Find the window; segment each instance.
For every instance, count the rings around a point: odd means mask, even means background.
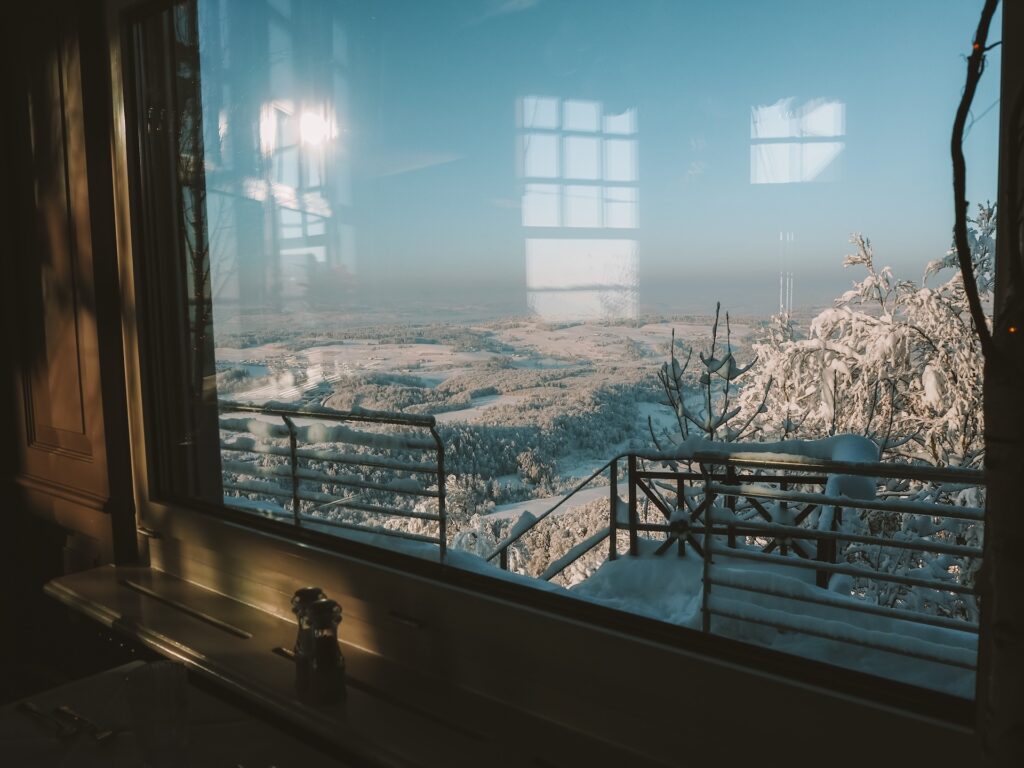
[[[978,607],[972,591],[981,542],[980,417],[980,371],[966,335],[954,335],[962,297],[944,269],[950,226],[945,142],[962,78],[961,41],[975,21],[972,7],[911,0],[890,8],[834,8],[806,19],[796,4],[749,7],[742,25],[711,4],[634,4],[594,10],[582,3],[301,3],[195,0],[133,26],[136,201],[146,332],[147,417],[155,492],[207,504],[211,515],[365,543],[551,589],[591,603],[964,697],[973,695]],[[968,139],[972,201],[994,198],[998,81],[990,64]],[[974,221],[977,268],[991,271],[994,213],[982,205]],[[854,56],[865,35],[872,38],[872,56]],[[866,474],[847,462],[880,463]]]

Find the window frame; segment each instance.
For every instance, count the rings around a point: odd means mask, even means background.
[[[231,594],[281,616],[286,614],[279,574],[291,568],[298,581],[343,584],[349,566],[367,567],[436,585],[455,600],[466,592],[492,601],[497,605],[511,605],[600,632],[613,634],[750,673],[783,679],[826,695],[854,699],[885,709],[894,709],[959,729],[974,728],[976,702],[923,688],[694,630],[559,594],[425,560],[410,555],[269,520],[221,505],[160,493],[151,480],[160,454],[156,413],[152,407],[153,387],[167,387],[147,373],[146,349],[161,329],[145,326],[146,265],[153,262],[140,225],[139,170],[133,156],[136,106],[132,96],[131,27],[141,19],[175,5],[174,0],[109,0],[104,4],[110,64],[113,184],[117,258],[122,301],[122,331],[137,539],[141,558],[156,567]],[[258,565],[221,573],[209,559],[211,553],[245,550]],[[260,596],[268,585],[277,588],[272,596]],[[978,676],[983,674],[984,657],[979,659]]]

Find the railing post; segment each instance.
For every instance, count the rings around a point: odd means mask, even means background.
[[[636,472],[636,458],[635,454],[629,454],[628,459],[628,503],[629,525],[629,552],[632,557],[638,555],[637,526],[638,522],[637,517]]]
[[[617,541],[618,519],[617,511],[618,505],[617,482],[617,460],[613,458],[609,466],[610,478],[610,498],[609,502],[610,506],[609,541],[609,560],[617,560]]]
[[[500,551],[499,559],[500,569],[508,571],[508,548],[506,547]]]
[[[447,543],[446,539],[447,535],[446,514],[446,481],[443,443],[435,428],[431,426],[430,431],[437,445],[438,501],[439,527],[439,559],[442,564],[445,560]]]
[[[685,486],[684,481],[681,477],[676,477],[676,510],[684,516],[689,516],[686,510],[685,495]],[[686,555],[685,548],[685,537],[680,537],[678,543],[678,555],[682,557]],[[693,521],[687,521],[688,523]]]
[[[817,541],[817,554],[816,559],[820,562],[831,564],[836,563],[837,553],[837,544],[835,540],[823,540]],[[830,572],[822,570],[816,570],[816,585],[821,588],[827,588],[830,577]],[[842,508],[835,506],[831,523],[829,530],[833,531],[837,530],[837,520],[841,523]]]
[[[779,501],[779,507],[782,520],[788,520],[787,512],[788,510],[788,501]],[[779,485],[781,491],[788,491],[788,483],[786,480],[782,480]]]
[[[729,548],[736,548],[736,539],[734,522],[735,518],[736,500],[736,496],[726,496],[726,505],[732,514],[728,526],[728,544]],[[726,465],[726,482],[730,485],[737,485],[737,477],[735,467],[731,464]]]
[[[711,587],[710,574],[710,568],[712,564],[713,534],[713,520],[712,503],[708,504],[704,511],[705,530],[703,541],[702,600],[702,629],[703,633],[709,633],[711,628],[711,613],[709,604]],[[704,499],[709,499],[708,479],[705,473],[704,482]]]
[[[291,470],[292,494],[292,507],[294,523],[297,527],[301,525],[300,510],[298,468],[297,443],[297,430],[293,421],[289,416],[281,415],[289,433],[290,454]]]

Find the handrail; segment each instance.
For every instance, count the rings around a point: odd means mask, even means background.
[[[977,521],[984,521],[984,509],[967,506],[944,505],[936,503],[879,499],[856,499],[855,504],[858,508],[910,514],[940,514],[945,517]],[[835,506],[848,504],[852,500],[845,497],[835,497],[825,494],[777,490],[746,483],[728,484],[713,482],[707,485],[709,490],[725,495],[732,495],[784,501],[803,502]]]
[[[369,512],[436,521],[438,525],[439,558],[444,563],[447,546],[447,528],[444,447],[432,415],[409,414],[361,409],[346,411],[319,406],[296,408],[283,407],[278,402],[262,405],[229,401],[219,401],[220,419],[231,413],[248,413],[281,418],[286,430],[278,437],[287,437],[288,447],[267,446],[268,450],[262,450],[253,443],[244,447],[221,443],[222,450],[229,450],[287,456],[290,464],[287,476],[292,481],[289,493],[272,489],[247,488],[225,482],[225,487],[260,494],[291,498],[293,524],[300,527],[304,521],[316,521],[332,527],[381,533],[425,541],[434,541],[429,537],[386,529],[317,518],[303,511],[301,505],[303,501],[324,506],[338,503],[326,494],[299,491],[301,482],[320,481],[335,485],[346,485],[346,477],[321,476],[299,469],[299,460],[303,458],[340,464],[369,466],[412,472],[429,472],[437,477],[437,490],[383,485],[369,482],[356,482],[348,484],[365,489],[426,497],[437,499],[438,511],[437,515],[347,500],[338,506]],[[302,450],[298,448],[299,429],[294,419],[311,419],[414,427],[428,430],[432,438],[415,445],[409,440],[409,448],[416,450],[432,450],[435,454],[435,465],[423,464],[408,465],[375,457],[345,454],[334,456],[329,452]],[[358,435],[363,433],[343,428],[347,434]],[[362,444],[357,441],[338,440],[339,443]]]
[[[662,462],[695,462],[701,464],[731,464],[738,467],[788,470],[888,478],[904,478],[924,481],[979,484],[985,479],[982,470],[955,467],[943,468],[875,462],[857,462],[809,458],[802,455],[772,452],[772,458],[756,458],[755,454],[770,451],[760,451],[758,444],[744,444],[744,451],[732,453],[728,450],[713,449],[667,452],[624,452],[616,455],[565,495],[554,505],[538,516],[526,526],[517,530],[516,535],[505,539],[485,558],[490,561],[507,553],[507,549],[614,463],[630,457],[647,461]]]
[[[892,479],[908,479],[933,482],[979,484],[984,482],[984,471],[958,467],[941,468],[909,464],[900,464],[876,462],[856,462],[837,460],[809,459],[796,455],[781,455],[777,458],[761,459],[739,455],[729,456],[701,451],[694,452],[692,460],[703,464],[729,463],[737,467],[754,468],[766,468],[822,472],[832,475],[851,475]]]
[[[306,406],[300,409],[285,408],[275,405],[266,406],[221,400],[218,404],[220,411],[235,411],[255,413],[280,417],[323,418],[357,422],[403,425],[431,428],[436,426],[435,416],[428,414],[407,414],[395,412],[360,409],[344,411],[323,406]]]
[[[506,552],[511,545],[515,543],[544,519],[598,476],[621,457],[617,457],[608,461],[565,495],[555,504],[536,517],[526,526],[516,531],[515,535],[507,538],[498,544],[494,551],[487,556],[485,560],[490,561]]]
[[[632,453],[636,458],[651,461],[684,461],[709,465],[722,464],[731,464],[738,467],[817,472],[833,475],[851,475],[886,478],[900,478],[936,482],[979,484],[984,481],[984,471],[959,467],[934,467],[911,464],[896,464],[889,462],[866,462],[811,458],[797,454],[760,450],[760,444],[744,444],[744,451],[704,449],[689,451]],[[617,459],[627,458],[631,453],[618,454]],[[771,453],[770,458],[757,455]]]
[[[841,524],[843,511],[873,510],[906,515],[931,515],[972,525],[984,523],[984,508],[926,501],[847,497],[841,493],[806,492],[792,487],[827,486],[830,475],[915,480],[951,492],[961,486],[984,485],[984,473],[978,470],[815,458],[772,450],[701,447],[690,451],[621,453],[597,469],[534,519],[518,523],[486,559],[501,557],[500,567],[508,569],[508,549],[610,467],[614,474],[620,460],[627,459],[628,515],[624,515],[615,477],[611,477],[608,525],[581,540],[547,564],[538,578],[550,581],[606,541],[610,541],[608,559],[616,559],[616,533],[629,531],[631,555],[640,553],[635,541],[639,532],[664,533],[666,537],[653,554],[661,555],[678,546],[680,556],[690,548],[702,559],[700,623],[703,632],[712,632],[712,617],[725,617],[889,652],[901,652],[902,645],[868,633],[837,632],[844,622],[818,626],[805,615],[752,605],[749,611],[732,608],[735,598],[721,596],[716,586],[872,616],[976,634],[979,626],[969,619],[902,610],[882,604],[844,600],[822,588],[836,575],[892,585],[902,589],[927,589],[950,594],[959,601],[976,593],[971,582],[874,567],[837,556],[840,542],[876,546],[904,552],[928,552],[975,560],[983,556],[982,548],[918,535],[901,538],[844,529]],[[742,576],[730,559],[815,571],[818,590],[810,592]],[[968,669],[976,668],[968,650],[930,650],[923,645],[904,649],[907,656]],[[703,502],[674,509],[670,498],[659,502],[652,494],[651,480],[675,480],[662,485],[680,501],[684,482],[703,489]],[[724,517],[708,512],[719,507],[736,513],[738,499],[745,499],[765,520]],[[775,518],[757,499],[802,506],[795,514],[795,523]],[[640,521],[637,502],[650,497],[665,518],[662,522]],[[699,468],[675,467],[665,471],[639,468],[638,461],[699,464]],[[799,524],[813,509],[832,510],[819,527]]]

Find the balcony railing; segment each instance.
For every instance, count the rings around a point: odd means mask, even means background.
[[[292,409],[226,402],[220,404],[221,457],[225,504],[324,532],[352,531],[358,534],[381,535],[436,545],[441,562],[446,558],[446,526],[444,448],[432,417],[365,410],[341,411],[323,408]]]
[[[962,501],[983,484],[983,474],[978,470],[812,459],[798,455],[759,456],[743,446],[683,454],[622,454],[606,463],[543,513],[516,525],[488,557],[503,568],[509,568],[509,553],[530,531],[559,513],[574,494],[601,478],[608,478],[608,524],[549,563],[540,576],[549,581],[606,541],[610,561],[627,554],[700,558],[700,630],[714,633],[717,619],[763,626],[785,633],[796,633],[971,670],[976,667],[976,651],[903,637],[859,629],[856,615],[876,616],[897,626],[902,622],[977,635],[977,607],[973,577],[981,563],[984,508]],[[870,478],[867,499],[826,491],[829,478]],[[803,588],[795,579],[768,576],[809,571],[814,581]],[[845,589],[829,590],[834,578],[842,578]],[[626,481],[626,501],[619,497],[619,484]]]

